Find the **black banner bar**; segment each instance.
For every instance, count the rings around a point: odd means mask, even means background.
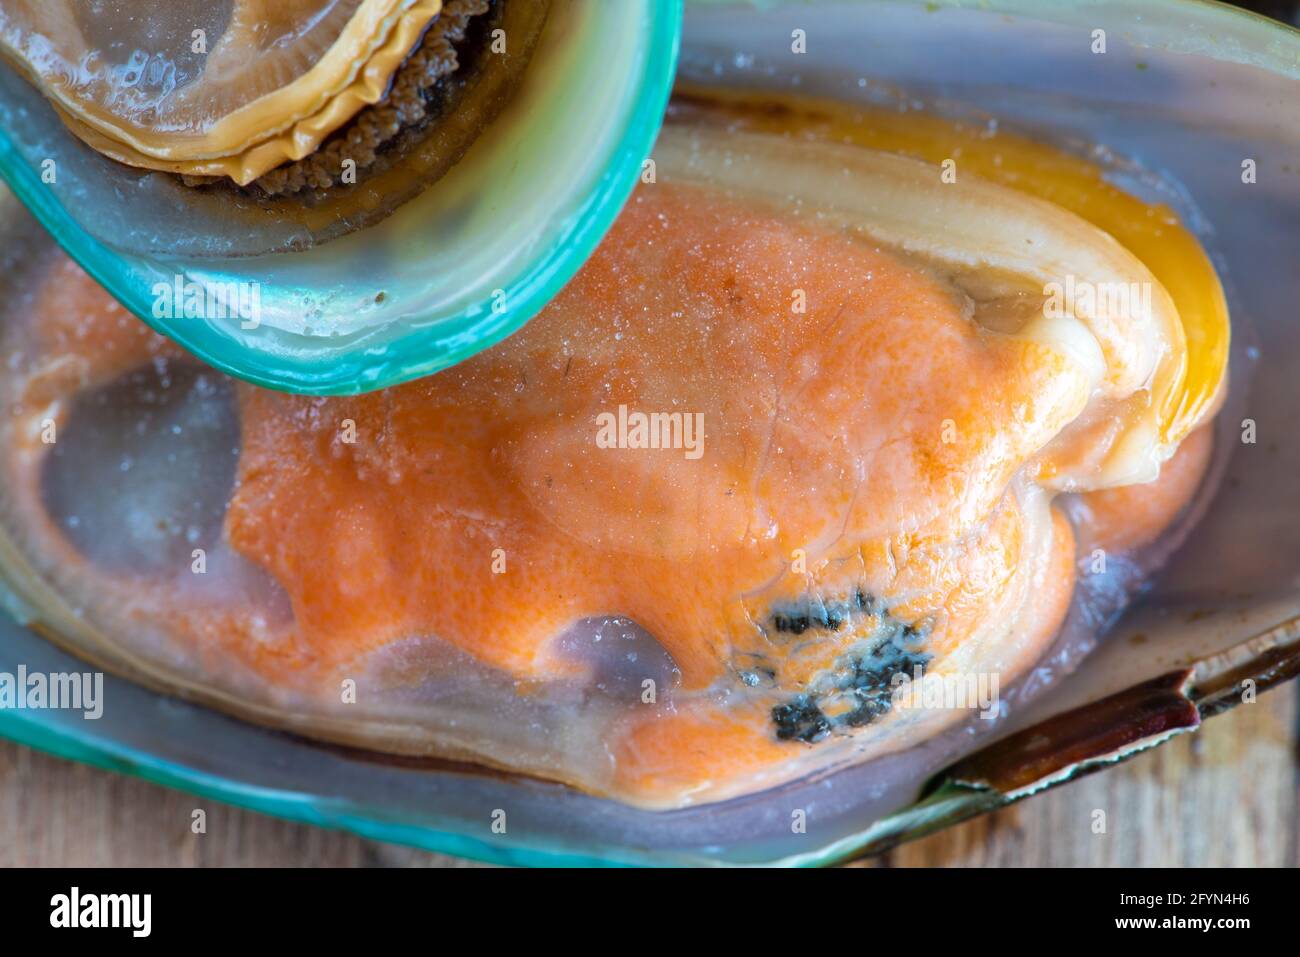
[[[1262,930],[1284,933],[1293,895],[1287,888],[1292,874],[1274,871],[1103,870],[927,870],[843,869],[818,872],[768,871],[512,871],[496,869],[388,870],[52,870],[0,871],[0,913],[7,942],[76,936],[79,943],[181,942],[333,945],[422,936],[435,951],[471,933],[495,948],[502,940],[573,936],[666,947],[689,926],[692,948],[710,933],[724,946],[763,946],[769,928],[820,932],[875,946],[887,942],[986,947],[991,941],[1048,940],[1073,943],[1097,938],[1184,941],[1191,933],[1230,945]]]

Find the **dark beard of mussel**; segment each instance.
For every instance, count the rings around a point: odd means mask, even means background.
[[[454,45],[459,68],[424,92],[425,117],[377,146],[373,162],[357,168],[356,184],[337,183],[326,188],[309,187],[273,196],[255,182],[242,188],[223,178],[186,187],[200,202],[221,203],[230,216],[300,222],[311,232],[311,240],[293,243],[290,249],[319,244],[379,222],[449,172],[497,117],[517,91],[547,19],[552,0],[490,0],[487,12],[471,19],[462,40]],[[492,52],[493,31],[504,30],[510,47],[505,55]],[[349,134],[350,123],[321,145],[323,150]],[[444,122],[455,115],[457,123]]]

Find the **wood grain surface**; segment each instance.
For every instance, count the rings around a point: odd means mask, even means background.
[[[898,849],[856,866],[1001,866],[1038,865],[1295,866],[1300,858],[1300,835],[1297,831],[1298,768],[1296,736],[1298,689],[1295,683],[1208,722],[1202,729],[1119,766]],[[476,865],[459,860],[266,817],[122,776],[63,761],[5,742],[0,744],[0,866],[387,866],[452,867]],[[207,834],[190,833],[191,814],[197,807],[207,810]],[[1097,810],[1105,811],[1106,832],[1092,833]]]

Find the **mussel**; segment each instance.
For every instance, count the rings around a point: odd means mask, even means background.
[[[517,87],[534,53],[551,6],[550,0],[301,0],[286,4],[255,0],[157,5],[122,2],[95,4],[15,0],[0,9],[0,52],[37,86],[75,136],[99,153],[126,166],[165,172],[200,193],[177,201],[245,218],[249,231],[265,223],[302,223],[316,243],[377,222],[447,172],[497,116]]]
[[[9,376],[10,509],[17,551],[77,603],[87,640],[119,647],[139,669],[259,720],[371,749],[454,758],[558,780],[638,807],[669,808],[722,800],[908,748],[971,715],[968,708],[925,705],[924,688],[983,687],[987,718],[998,715],[997,690],[1018,680],[1049,648],[1075,600],[1108,615],[1142,577],[1131,557],[1163,534],[1199,489],[1213,446],[1207,426],[1225,392],[1226,314],[1211,301],[1188,312],[1137,254],[1066,208],[969,174],[947,183],[942,166],[861,146],[718,126],[723,111],[695,103],[665,130],[655,150],[655,181],[641,186],[592,260],[538,317],[508,341],[436,376],[363,396],[322,400],[222,384],[135,324],[71,264],[53,265],[5,346],[23,359]],[[1215,291],[1216,277],[1190,235],[1165,227],[1188,251],[1179,267]],[[1076,557],[1100,555],[1105,573],[1076,592]],[[51,417],[58,441],[36,438]]]

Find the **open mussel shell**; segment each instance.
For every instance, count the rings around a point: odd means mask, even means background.
[[[426,139],[356,182],[321,194],[255,199],[220,185],[191,189],[169,173],[144,171],[109,160],[74,137],[41,92],[14,69],[0,66],[0,175],[65,249],[135,314],[212,366],[267,387],[318,394],[358,393],[438,371],[496,342],[529,320],[577,270],[607,229],[641,173],[671,87],[680,28],[680,2],[555,0],[540,28],[530,2],[497,3],[506,43],[528,40],[533,52],[521,76],[504,75],[506,56],[466,65],[466,90]]]
[[[1115,167],[1126,189],[1170,203],[1198,233],[1221,271],[1234,319],[1230,393],[1216,425],[1217,457],[1201,498],[1148,558],[1168,562],[1140,603],[1118,622],[1089,618],[1077,607],[1049,655],[1005,697],[1008,717],[985,728],[978,720],[903,753],[727,802],[665,813],[643,811],[539,781],[325,746],[244,724],[183,699],[116,677],[106,679],[107,708],[96,723],[75,712],[0,712],[0,731],[23,742],[276,814],[451,853],[510,863],[825,863],[882,848],[1101,766],[1183,730],[1240,699],[1241,681],[1253,679],[1261,691],[1300,667],[1300,505],[1294,484],[1300,453],[1290,418],[1300,396],[1293,370],[1300,359],[1300,330],[1291,319],[1300,284],[1291,263],[1300,202],[1287,166],[1297,151],[1294,61],[1278,57],[1291,34],[1216,7],[1180,4],[1177,30],[1162,19],[1174,5],[1135,3],[1077,12],[1061,7],[929,11],[913,4],[796,4],[698,10],[688,19],[685,70],[691,80],[787,90],[794,75],[801,90],[846,98],[891,96],[897,83],[915,103],[963,104],[1060,141],[1102,144],[1146,167]],[[0,669],[84,670],[48,638],[78,648],[76,614],[56,616],[26,582],[14,581],[10,601],[21,624],[3,623]],[[218,463],[230,436],[219,416],[194,431],[207,451],[204,469],[176,462],[177,480],[190,494],[160,501],[181,527],[203,540],[224,478]],[[195,373],[175,390],[181,401],[162,410],[149,406],[149,382],[127,383],[134,407],[118,394],[87,404],[87,414],[109,417],[115,405],[189,429],[187,396],[221,403],[220,385]],[[3,208],[6,256],[40,255],[32,225],[12,202]],[[131,545],[87,530],[82,550],[109,549],[103,560],[134,561],[116,551]],[[1230,56],[1182,49],[1186,30],[1219,38]],[[100,647],[103,664],[146,681],[137,664]],[[1102,27],[1110,38],[1104,65],[1089,50],[1091,32]],[[791,61],[789,37],[803,29],[813,54]],[[45,490],[48,503],[74,495],[71,481]],[[1242,160],[1253,159],[1259,176],[1249,185],[1241,180]],[[863,72],[862,49],[877,51],[869,83]],[[493,833],[493,813],[507,812],[508,832]],[[793,812],[802,812],[806,830],[791,828]]]

